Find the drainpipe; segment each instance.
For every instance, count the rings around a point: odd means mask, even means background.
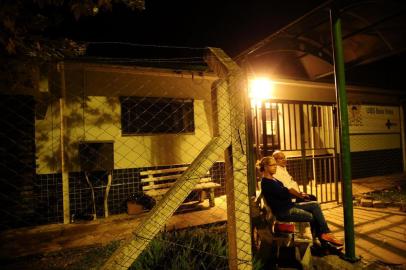
[[[406,100],[402,100],[401,102],[400,109],[400,116],[401,134],[401,146],[403,150],[402,149],[403,163],[403,172],[406,172],[406,148],[405,150],[406,142],[406,130],[405,126],[406,112]]]
[[[349,261],[354,262],[359,260],[355,254],[354,221],[353,214],[352,191],[351,160],[350,151],[347,100],[345,85],[344,57],[343,52],[341,26],[341,21],[336,7],[332,7],[330,10],[330,17],[333,45],[334,67],[334,71],[336,91],[336,96],[339,112],[340,121],[341,147],[342,170],[343,182],[343,195],[344,218],[345,240],[345,259]]]

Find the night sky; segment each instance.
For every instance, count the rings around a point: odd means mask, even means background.
[[[122,5],[114,5],[112,11],[107,12],[101,11],[95,16],[82,18],[78,21],[72,20],[67,24],[65,31],[68,37],[81,41],[91,42],[88,48],[88,56],[156,59],[167,57],[193,57],[202,55],[202,50],[194,50],[189,48],[219,47],[225,51],[229,56],[233,57],[259,41],[307,13],[324,2],[323,0],[245,1],[238,0],[234,1],[225,0],[211,1],[193,0],[185,1],[163,1],[145,0],[146,9],[142,11],[132,11]],[[406,60],[406,54],[403,53],[347,72],[347,78],[350,83],[374,85],[386,88],[403,88],[404,69],[394,68]],[[188,47],[178,49],[173,47]],[[153,45],[148,47],[140,45]]]
[[[195,47],[199,48],[209,46],[222,48],[228,55],[233,56],[306,13],[324,1],[317,0],[259,1],[203,1],[199,0],[185,1],[157,1],[145,0],[146,7],[145,11],[132,11],[120,5],[113,6],[113,12],[101,12],[96,16],[82,19],[69,29],[70,36],[75,39],[85,41],[95,41],[104,42],[108,41],[121,42],[128,42],[138,44]],[[124,47],[115,52],[111,51],[111,47],[102,53],[99,47],[99,52],[103,54],[119,54],[128,53],[137,47],[124,49]]]

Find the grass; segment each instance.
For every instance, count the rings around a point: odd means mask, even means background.
[[[162,233],[150,242],[149,246],[140,256],[130,269],[134,270],[143,269],[151,269],[186,270],[193,269],[197,270],[220,269],[229,269],[228,262],[227,237],[225,227],[201,228],[194,228],[176,231],[166,232]],[[261,262],[256,260],[252,269],[261,269]]]
[[[136,270],[192,270],[229,269],[228,262],[228,245],[227,241],[226,224],[202,228],[192,228],[170,231],[166,231],[161,233],[151,241],[148,247],[138,258],[129,269]],[[42,255],[17,258],[6,262],[0,262],[2,269],[10,270],[35,269],[48,270],[65,269],[76,270],[99,269],[110,256],[120,245],[121,241],[115,241],[105,246],[91,247],[60,251]],[[253,269],[261,269],[262,267],[260,260],[254,260]]]

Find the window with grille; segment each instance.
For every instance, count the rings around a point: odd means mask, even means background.
[[[195,128],[194,121],[194,103],[192,99],[150,98],[152,97],[120,97],[121,109],[121,119],[122,135],[145,134],[170,133],[189,133],[194,132]]]
[[[312,106],[311,109],[312,128],[313,127],[322,127],[322,114],[321,107]]]

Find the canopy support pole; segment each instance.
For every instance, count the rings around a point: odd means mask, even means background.
[[[336,90],[336,96],[339,113],[340,132],[341,144],[340,150],[342,163],[342,176],[343,178],[342,193],[344,216],[345,242],[345,259],[352,262],[355,262],[359,260],[355,254],[354,219],[353,214],[352,183],[350,146],[349,139],[349,129],[347,95],[346,96],[345,81],[344,56],[343,51],[341,27],[341,20],[338,15],[338,10],[333,7],[330,11],[330,17],[333,45],[334,67],[335,86]]]

